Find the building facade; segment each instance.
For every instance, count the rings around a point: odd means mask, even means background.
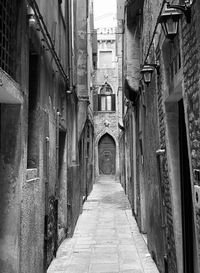
[[[91,44],[86,34],[92,26],[92,1],[66,1],[62,0],[54,1],[33,1],[15,0],[13,1],[0,1],[1,38],[0,51],[0,73],[1,77],[0,96],[0,170],[1,176],[0,183],[1,187],[0,194],[1,213],[0,230],[0,271],[6,273],[45,272],[63,239],[72,234],[84,200],[92,189],[93,173],[93,132],[92,113],[89,109],[90,93],[87,69],[89,69],[87,51]],[[84,32],[84,43],[82,49],[79,45],[83,42],[81,32]],[[83,135],[87,135],[86,141],[83,141]]]
[[[168,13],[166,1],[150,1],[126,1],[124,8],[124,15],[123,63],[122,67],[124,80],[123,92],[125,98],[123,119],[125,131],[120,135],[121,173],[121,182],[125,188],[132,206],[140,231],[147,234],[148,246],[152,256],[161,272],[199,272],[200,268],[199,259],[200,252],[199,241],[199,100],[199,19],[200,5],[198,1],[169,1],[170,3],[191,7],[191,21],[189,21],[183,13],[180,19],[177,34],[173,38],[173,42],[165,36],[160,23],[162,15]],[[151,82],[146,85],[140,73],[145,63],[152,64],[154,69]]]
[[[117,102],[118,80],[118,69],[116,54],[116,27],[111,28],[99,28],[97,31],[97,68],[94,72],[93,79],[93,88],[94,100],[93,104],[94,114],[94,128],[95,150],[95,176],[104,175],[119,175],[119,153],[118,136],[119,132],[118,123],[118,106]]]

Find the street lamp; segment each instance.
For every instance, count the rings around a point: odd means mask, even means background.
[[[31,6],[29,5],[28,4],[27,13],[29,25],[31,27],[35,25],[36,23],[35,13]]]
[[[159,23],[161,23],[162,27],[163,30],[166,37],[167,38],[171,40],[173,40],[176,35],[177,35],[179,27],[179,22],[181,15],[181,13],[177,11],[176,10],[171,8],[167,8],[163,14],[162,13],[159,19]]]
[[[179,22],[182,14],[183,12],[186,18],[186,22],[189,23],[191,22],[191,7],[193,3],[193,1],[191,0],[185,0],[185,3],[181,5],[172,5],[166,0],[166,3],[167,5],[164,13],[161,14],[159,18],[159,23],[161,23],[165,36],[170,39],[173,40],[176,35],[177,35],[179,27]]]
[[[144,64],[140,72],[141,73],[143,77],[144,83],[148,85],[151,81],[153,72],[156,67],[158,75],[159,73],[159,65],[155,64],[146,64],[148,63]]]

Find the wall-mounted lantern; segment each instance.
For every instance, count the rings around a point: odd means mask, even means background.
[[[191,22],[191,7],[193,3],[193,1],[185,0],[185,3],[181,5],[173,5],[168,2],[170,1],[166,1],[166,7],[165,12],[160,15],[159,19],[159,23],[161,23],[166,38],[173,40],[176,35],[177,35],[179,27],[179,23],[182,13],[184,14],[186,18],[186,22],[189,23]]]
[[[164,13],[162,13],[159,19],[159,23],[161,23],[163,31],[164,31],[165,37],[171,40],[175,39],[174,38],[178,33],[179,26],[179,22],[181,15],[182,14],[174,9],[170,8],[168,9],[166,9]]]
[[[29,5],[28,4],[27,11],[27,15],[30,28],[31,27],[35,25],[36,23],[35,13],[31,6]]]
[[[140,72],[141,73],[143,77],[144,83],[148,85],[151,81],[153,72],[154,72],[154,69],[156,69],[158,74],[159,74],[159,65],[155,64],[146,64],[148,63],[144,64]]]
[[[66,91],[67,96],[68,95],[72,94],[71,88],[70,90],[69,87]]]

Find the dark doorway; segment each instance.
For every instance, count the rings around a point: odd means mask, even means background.
[[[29,87],[28,108],[28,132],[27,153],[27,168],[37,168],[39,164],[39,139],[38,135],[40,123],[40,121],[38,118],[39,114],[38,110],[39,92],[39,55],[38,55],[34,53],[30,53],[29,58]]]
[[[116,171],[116,147],[114,139],[108,134],[106,134],[100,139],[98,148],[99,158],[99,172],[100,174],[109,175],[114,175]]]
[[[190,176],[189,162],[187,145],[186,124],[185,126],[184,111],[183,100],[180,100],[178,104],[179,108],[179,131],[180,153],[180,161],[181,183],[181,188],[182,210],[182,219],[183,241],[183,253],[184,269],[184,273],[189,273],[194,272],[193,237],[193,209],[191,185]]]
[[[63,176],[62,178],[63,173],[64,163],[65,159],[64,158],[66,137],[66,132],[64,131],[59,130],[59,141],[58,158],[58,189],[60,189],[60,186],[62,183]]]

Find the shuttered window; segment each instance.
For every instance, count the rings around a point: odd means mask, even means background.
[[[105,112],[113,111],[111,112],[116,111],[115,94],[114,95],[111,87],[106,81],[105,84],[103,84],[100,90],[100,94],[94,94],[94,101],[93,99],[94,105],[94,111],[107,111]]]
[[[96,110],[97,111],[114,111],[116,110],[115,95],[113,94],[108,95],[104,95],[98,94],[100,95],[97,95],[98,102],[98,106]]]

